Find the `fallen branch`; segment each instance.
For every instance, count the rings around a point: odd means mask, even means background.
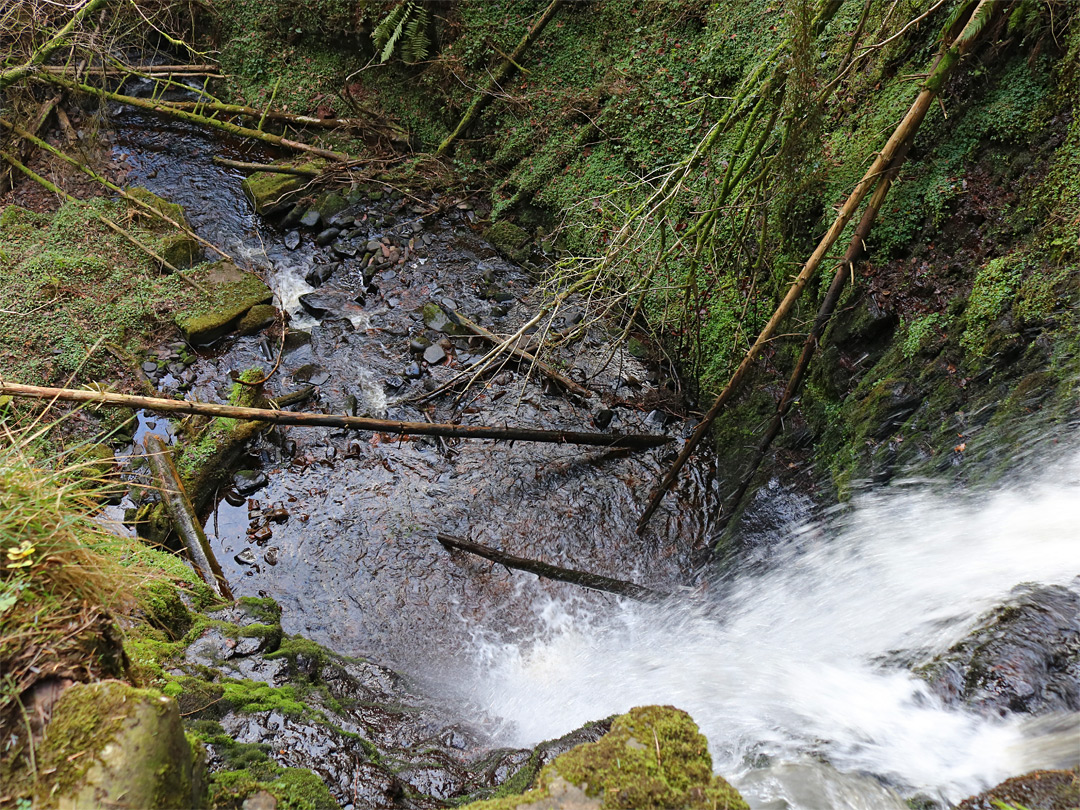
[[[114,192],[155,219],[161,220],[174,227],[190,238],[211,249],[222,257],[236,263],[234,258],[212,243],[194,233],[190,228],[151,205],[125,191],[121,188],[95,172],[89,167],[18,126],[0,117],[0,125],[11,130],[29,142],[67,162],[100,184]],[[173,266],[166,263],[174,272],[178,272]]]
[[[69,37],[78,25],[91,14],[106,4],[109,0],[91,0],[81,7],[61,29],[31,55],[29,59],[22,65],[0,72],[0,90],[35,73],[44,62],[48,60],[51,55],[69,42]]]
[[[210,292],[194,279],[183,273],[176,267],[138,239],[132,234],[109,219],[101,215],[97,215],[96,219],[124,238],[129,241],[164,268],[177,275],[183,280],[208,297],[211,297]],[[79,202],[79,200],[64,190],[31,170],[7,152],[0,151],[0,158],[49,191],[71,202]]]
[[[49,118],[54,111],[58,113],[58,118],[62,112],[62,108],[58,106],[63,94],[58,93],[42,104],[30,127],[30,131],[36,134],[41,132]],[[13,167],[9,166],[3,176],[3,181],[0,185],[0,194],[14,187]],[[24,141],[12,150],[19,159],[24,161],[28,159],[30,152],[30,144]],[[61,124],[66,116],[60,118]]]
[[[443,533],[438,533],[437,538],[440,544],[448,550],[459,550],[485,558],[507,567],[532,573],[545,578],[566,582],[595,590],[612,593],[645,602],[656,602],[668,598],[670,594],[654,590],[626,581],[581,571],[559,567],[534,560],[509,555],[492,548]]]
[[[436,155],[443,156],[457,139],[464,134],[483,110],[500,90],[500,86],[514,71],[526,50],[540,34],[565,0],[552,0],[541,16],[522,38],[510,56],[506,57],[491,77],[485,87],[474,99],[455,129],[438,147]]]
[[[984,28],[989,15],[999,12],[1004,4],[986,0],[979,0],[967,23],[950,45],[945,46],[916,99],[875,160],[844,203],[832,225],[804,266],[768,322],[677,457],[654,492],[638,523],[638,531],[642,532],[665,494],[677,479],[680,471],[706,434],[714,421],[740,387],[750,368],[779,325],[790,312],[809,280],[850,221],[863,200],[889,166],[903,145],[913,138],[944,83]]]
[[[245,106],[228,104],[219,102],[189,101],[173,101],[159,100],[158,103],[177,110],[206,110],[228,114],[253,118],[260,120],[273,120],[300,127],[308,126],[326,128],[346,128],[361,129],[370,126],[356,119],[321,118],[313,116],[292,114],[270,109],[260,110]]]
[[[534,442],[642,449],[658,446],[670,442],[671,437],[651,434],[611,434],[502,427],[472,426],[438,423],[393,421],[331,414],[298,413],[262,408],[242,407],[95,391],[41,387],[0,381],[0,394],[34,399],[89,403],[98,406],[125,407],[166,413],[197,414],[304,427],[335,427],[404,435],[425,435],[461,438],[530,441]]]
[[[220,130],[235,136],[258,140],[295,151],[301,151],[338,161],[347,162],[353,160],[349,155],[285,138],[281,136],[244,127],[170,106],[160,101],[154,101],[125,95],[105,90],[50,74],[41,74],[41,79],[69,89],[175,118],[204,127]]]
[[[564,388],[586,399],[594,397],[595,393],[572,380],[532,354],[516,346],[508,349],[511,355],[532,364],[538,371]],[[493,333],[456,311],[451,311],[452,316],[458,320],[461,325],[478,335],[497,345],[503,340]]]
[[[150,433],[144,440],[146,457],[156,478],[162,500],[178,534],[184,542],[192,566],[203,580],[218,596],[231,601],[233,597],[231,590],[191,504],[171,458],[170,451],[161,437]]]
[[[319,177],[321,172],[316,170],[292,167],[279,165],[237,161],[214,155],[212,162],[217,165],[253,173],[258,172],[284,174],[305,177]]]
[[[775,413],[761,438],[737,488],[726,504],[723,523],[725,527],[736,512],[770,446],[783,427],[783,421],[800,390],[810,363],[834,311],[847,280],[854,272],[854,265],[865,249],[865,241],[904,159],[910,146],[909,140],[897,154],[893,164],[883,176],[870,199],[817,313],[813,326],[805,341],[799,358],[783,393],[778,401]]]

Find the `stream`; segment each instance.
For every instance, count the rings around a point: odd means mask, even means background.
[[[961,640],[988,610],[1017,598],[1022,582],[1060,587],[1080,596],[1076,527],[1080,524],[1080,450],[1050,443],[1006,483],[985,491],[959,493],[934,482],[906,482],[863,494],[847,506],[821,511],[805,496],[778,486],[758,494],[742,544],[753,551],[724,571],[701,574],[693,562],[714,536],[717,495],[709,457],[690,465],[643,537],[634,532],[640,509],[677,445],[638,454],[568,446],[385,437],[335,430],[290,428],[255,441],[247,466],[265,476],[265,485],[243,499],[221,500],[205,527],[236,595],[273,596],[283,607],[283,627],[346,655],[363,656],[404,673],[499,744],[528,746],[637,705],[668,702],[690,712],[708,738],[716,770],[736,784],[754,808],[906,808],[911,795],[951,803],[1025,770],[1080,765],[1080,714],[989,716],[953,706],[910,671]],[[509,333],[526,320],[539,299],[527,274],[484,242],[471,207],[435,197],[418,201],[378,192],[349,209],[359,244],[380,242],[392,261],[367,278],[350,258],[314,244],[311,231],[290,251],[283,234],[254,216],[240,189],[241,175],[210,163],[211,153],[248,161],[271,157],[132,110],[117,110],[114,155],[131,166],[128,180],[183,205],[195,230],[239,259],[264,268],[279,305],[311,340],[290,340],[271,386],[276,395],[316,383],[319,394],[304,409],[422,421],[425,415],[411,401],[484,353],[476,339],[451,337],[434,365],[419,359],[409,341],[428,334],[419,310],[430,301],[460,310],[497,332]],[[619,347],[604,366],[614,336],[593,325],[586,338],[559,358],[594,387],[628,404],[612,408],[610,429],[685,435],[693,428],[662,408],[669,380]],[[574,402],[509,365],[454,408],[452,395],[439,398],[429,416],[435,421],[595,430],[600,409]],[[441,530],[516,554],[679,592],[663,606],[635,603],[522,574],[442,550],[433,537]],[[227,338],[199,356],[187,382],[188,396],[223,403],[232,372],[273,366],[278,346],[256,335]],[[300,304],[312,269],[324,269],[318,318]],[[551,328],[573,328],[576,314],[568,309]],[[502,308],[492,301],[491,288],[511,294]],[[182,381],[167,376],[162,391]]]

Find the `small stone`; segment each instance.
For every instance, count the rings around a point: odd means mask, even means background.
[[[252,540],[261,546],[266,544],[272,537],[272,531],[269,526],[260,526],[250,534]]]
[[[355,258],[358,252],[358,248],[354,245],[348,242],[339,240],[334,242],[331,247],[335,254],[344,258]]]
[[[276,547],[270,547],[264,553],[264,558],[267,563],[272,566],[277,564],[279,557],[279,549]],[[247,802],[245,802],[245,807],[247,806]]]
[[[440,302],[442,307],[446,310],[457,310],[457,303],[452,299],[448,297],[443,297]]]
[[[315,265],[305,276],[305,281],[313,287],[318,288],[328,281],[337,270],[341,267],[340,263],[330,263],[326,264]]]
[[[600,430],[604,430],[608,428],[613,418],[614,414],[612,410],[606,408],[598,410],[593,416],[592,421],[595,427]]]
[[[446,353],[441,346],[436,344],[428,347],[423,353],[423,357],[426,362],[432,365],[442,362],[447,357]]]
[[[336,228],[327,228],[319,233],[315,238],[316,244],[323,247],[330,245],[340,234],[340,230]]]
[[[404,384],[404,380],[397,376],[391,376],[384,379],[383,383],[385,387],[394,390],[400,389]]]
[[[337,228],[345,228],[351,226],[354,221],[354,214],[343,211],[329,218],[329,226]]]
[[[416,337],[409,341],[409,351],[413,354],[423,354],[431,345],[430,341],[423,337]]]
[[[406,366],[403,373],[406,378],[413,379],[419,379],[422,375],[422,370],[417,362],[412,362]]]
[[[515,301],[515,296],[511,293],[505,290],[496,290],[489,297],[498,303],[509,303]]]
[[[300,224],[307,228],[314,229],[321,223],[321,215],[316,209],[308,209],[300,219]]]
[[[142,364],[142,369],[145,373],[149,374],[153,374],[158,370],[158,366],[156,362],[147,361]]]
[[[252,494],[268,484],[267,476],[260,471],[248,470],[241,470],[233,475],[233,485],[237,493],[246,496]]]
[[[381,253],[382,245],[379,241],[372,240],[367,243],[365,250],[370,253]]]
[[[234,556],[235,562],[245,565],[254,565],[256,562],[256,558],[254,552],[249,548],[243,550]]]
[[[229,505],[237,507],[243,505],[246,501],[246,497],[233,489],[226,489],[224,493],[224,499]]]
[[[299,247],[301,240],[300,232],[293,230],[287,233],[284,238],[284,243],[287,249],[294,250]]]

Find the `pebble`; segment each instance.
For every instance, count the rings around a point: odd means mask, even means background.
[[[158,370],[158,366],[156,362],[147,361],[142,364],[142,369],[145,373],[149,374],[153,374]]]
[[[300,232],[293,230],[287,233],[284,238],[284,243],[287,249],[294,250],[299,247],[301,239]]]
[[[446,353],[442,347],[436,344],[428,347],[423,353],[423,357],[426,362],[432,365],[442,362],[447,357]]]
[[[267,476],[260,471],[248,470],[241,470],[234,474],[232,481],[236,492],[242,495],[250,495],[268,484]]]
[[[309,271],[305,277],[305,281],[313,287],[318,288],[332,277],[332,275],[342,266],[338,263],[329,263],[325,264],[316,265]]]
[[[417,362],[412,362],[406,366],[403,373],[406,378],[413,379],[419,379],[422,375],[422,370]]]
[[[348,242],[338,240],[333,243],[331,247],[335,254],[344,258],[355,258],[358,252],[358,248],[354,245]]]
[[[609,409],[606,408],[598,410],[593,416],[592,421],[595,427],[600,430],[605,430],[610,424],[614,416],[614,412]]]
[[[251,549],[244,549],[233,557],[239,563],[245,565],[253,565],[257,562],[254,553]]]
[[[423,337],[416,337],[409,341],[409,349],[412,354],[423,354],[431,345],[432,342]]]
[[[391,376],[384,379],[383,383],[385,387],[394,390],[400,389],[404,384],[404,380],[396,376]]]
[[[319,225],[321,221],[321,216],[317,210],[311,209],[304,213],[300,220],[300,224],[305,227],[313,229]]]
[[[339,229],[331,227],[320,232],[315,238],[316,244],[323,247],[330,245],[341,233]]]
[[[276,565],[279,558],[279,549],[276,547],[272,547],[265,550],[264,557],[265,561],[270,565]]]

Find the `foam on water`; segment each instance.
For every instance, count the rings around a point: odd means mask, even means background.
[[[1055,461],[1043,477],[984,494],[962,495],[932,486],[889,489],[864,497],[828,523],[795,528],[766,571],[746,572],[714,585],[714,594],[661,607],[622,602],[604,614],[551,602],[537,607],[541,631],[528,643],[503,644],[484,634],[478,639],[472,698],[505,722],[504,735],[518,745],[561,735],[589,720],[648,703],[672,704],[690,712],[708,737],[718,772],[746,777],[751,759],[765,754],[775,763],[794,763],[810,754],[824,757],[841,772],[874,774],[908,793],[922,791],[955,800],[1031,768],[1059,766],[1079,756],[1078,717],[1067,717],[1054,742],[1032,745],[1030,725],[1019,718],[992,720],[946,707],[897,661],[923,661],[962,638],[985,610],[1005,602],[1012,587],[1025,582],[1077,586],[1080,563],[1080,452]],[[818,807],[789,799],[791,807]]]

